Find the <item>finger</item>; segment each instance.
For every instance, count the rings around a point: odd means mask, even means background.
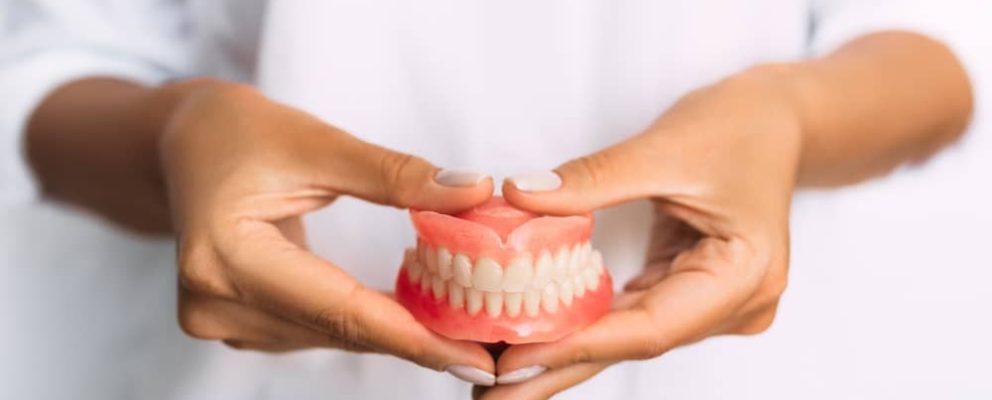
[[[594,376],[609,366],[609,363],[585,363],[568,366],[564,368],[549,371],[525,382],[508,385],[499,385],[492,387],[473,387],[473,398],[482,400],[521,399],[547,399],[554,395],[579,384]]]
[[[352,136],[339,132],[332,152],[317,155],[327,183],[334,191],[351,195],[376,203],[404,208],[426,209],[441,212],[455,212],[480,204],[488,199],[493,191],[492,178],[483,173],[467,170],[441,170],[422,158],[398,152],[362,141]]]
[[[593,154],[569,161],[555,169],[554,174],[561,180],[557,183],[555,176],[545,173],[518,175],[504,181],[502,192],[509,202],[519,207],[540,213],[559,215],[578,214],[640,198],[667,196],[676,196],[690,191],[692,187],[682,179],[676,152],[659,152],[658,138],[642,135],[630,139]]]
[[[630,359],[644,359],[656,357],[679,345],[697,340],[710,334],[724,321],[733,316],[757,285],[760,277],[750,272],[751,255],[742,244],[708,238],[674,262],[672,274],[644,293],[634,307],[609,313],[594,324],[555,343],[517,345],[507,349],[498,360],[497,371],[501,374],[527,367],[538,365],[556,369],[572,364],[587,362],[612,362]]]
[[[242,221],[239,226],[239,233],[222,253],[229,255],[225,263],[231,267],[231,280],[236,282],[242,300],[303,325],[322,332],[345,343],[355,343],[379,352],[395,355],[432,369],[441,370],[453,365],[463,365],[489,372],[493,371],[493,361],[486,350],[478,344],[445,339],[428,330],[416,321],[410,313],[390,297],[365,287],[342,270],[285,240],[273,225],[259,221]]]
[[[365,347],[351,343],[347,343],[337,340],[322,332],[317,331],[232,301],[194,293],[181,288],[179,310],[180,326],[191,336],[208,340],[222,340],[245,344],[250,343],[258,347],[265,345],[272,348],[280,347],[290,349],[321,347],[342,349],[352,351],[369,351]]]

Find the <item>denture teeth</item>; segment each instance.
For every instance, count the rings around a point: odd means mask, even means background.
[[[559,284],[559,297],[562,303],[566,306],[571,306],[573,301],[574,289],[573,284],[571,280],[568,280]]]
[[[583,273],[580,273],[574,277],[573,280],[574,295],[577,299],[583,297],[586,291],[586,285],[584,275]]]
[[[589,265],[592,249],[589,241],[583,243],[581,247],[580,262],[583,267],[585,267]]]
[[[407,268],[408,276],[411,282],[415,284],[420,282],[421,277],[423,274],[423,266],[418,262],[414,260],[407,264]]]
[[[438,275],[434,275],[432,278],[432,291],[435,298],[439,300],[445,297],[447,293],[447,285],[445,281]]]
[[[590,266],[595,272],[597,276],[604,271],[603,258],[602,254],[598,251],[592,251],[590,257]]]
[[[465,290],[462,286],[457,283],[453,281],[448,281],[448,295],[449,305],[453,308],[461,308],[464,306],[465,298]]]
[[[600,281],[599,274],[594,267],[588,267],[583,274],[586,286],[589,291],[593,291],[597,290]]]
[[[465,289],[466,299],[466,310],[470,316],[474,316],[479,313],[483,306],[483,292],[475,289]]]
[[[572,248],[569,255],[568,268],[568,277],[573,277],[579,274],[584,266],[581,259],[582,253],[582,248],[581,244],[575,244]]]
[[[426,293],[431,290],[432,280],[432,275],[428,271],[424,271],[422,278],[420,281],[420,289],[422,293]]]
[[[454,278],[457,283],[465,287],[469,287],[472,286],[472,262],[465,254],[457,254],[453,259],[453,265]]]
[[[474,288],[488,292],[499,292],[501,289],[501,285],[503,277],[503,269],[496,261],[487,257],[481,257],[476,263],[472,278],[472,285]]]
[[[503,274],[502,287],[502,291],[516,293],[523,292],[533,280],[533,269],[531,265],[531,260],[529,255],[525,255],[513,259],[506,268]]]
[[[452,263],[453,255],[447,248],[441,247],[437,251],[437,264],[439,275],[445,280],[450,279],[453,275]]]
[[[530,290],[523,293],[524,300],[524,309],[527,315],[531,317],[536,317],[539,313],[541,305],[541,292],[536,290]]]
[[[541,296],[541,302],[543,309],[547,312],[552,314],[556,312],[558,308],[558,304],[559,300],[557,284],[555,283],[551,283],[546,286],[543,290]]]
[[[534,275],[532,285],[535,288],[542,288],[551,281],[554,271],[554,260],[548,250],[542,250],[539,254],[535,267]]]
[[[425,246],[426,250],[424,255],[423,262],[425,265],[427,270],[432,274],[437,275],[438,273],[437,256],[435,248],[429,246]]]
[[[569,266],[570,256],[567,246],[564,246],[558,250],[554,257],[554,272],[553,277],[556,282],[562,282],[567,279]]]
[[[503,293],[499,292],[484,292],[484,296],[486,313],[491,317],[495,318],[500,316],[503,304]]]
[[[505,309],[507,316],[512,318],[520,315],[523,302],[523,293],[505,293]]]

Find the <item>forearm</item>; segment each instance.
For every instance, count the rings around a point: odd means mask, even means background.
[[[887,172],[903,163],[922,160],[959,136],[967,125],[972,106],[971,88],[965,72],[953,54],[943,45],[925,37],[909,33],[890,32],[870,35],[851,42],[827,57],[799,64],[789,73],[800,115],[803,134],[798,180],[800,185],[823,186],[847,184]]]
[[[90,78],[67,84],[49,95],[34,112],[28,125],[26,143],[28,158],[44,192],[47,196],[91,210],[129,228],[149,232],[164,232],[170,229],[167,203],[158,164],[157,139],[178,96],[160,89],[146,87],[133,83],[106,78]]]

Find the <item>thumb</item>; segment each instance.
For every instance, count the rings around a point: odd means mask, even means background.
[[[324,168],[335,191],[367,200],[375,203],[403,208],[415,208],[449,213],[466,209],[484,202],[492,196],[493,180],[486,174],[468,169],[441,169],[422,158],[384,148],[347,135],[336,146],[335,157],[325,157]]]
[[[507,201],[518,207],[542,214],[562,215],[579,214],[637,199],[673,195],[678,193],[682,188],[676,177],[677,160],[656,150],[644,137],[636,137],[598,152],[569,161],[554,170],[517,175],[504,180],[502,191]]]

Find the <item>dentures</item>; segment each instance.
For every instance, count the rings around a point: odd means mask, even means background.
[[[417,247],[407,250],[397,284],[397,296],[419,321],[440,334],[454,338],[484,342],[520,343],[555,340],[590,323],[607,311],[612,294],[611,281],[601,254],[589,244],[593,219],[588,215],[563,217],[540,216],[514,208],[499,197],[483,205],[455,216],[426,211],[411,211],[418,236]]]

